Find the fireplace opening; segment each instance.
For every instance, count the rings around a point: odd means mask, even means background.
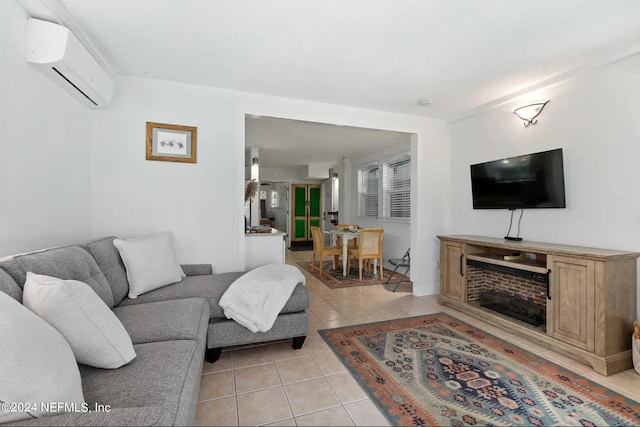
[[[541,307],[534,303],[517,295],[511,295],[505,292],[492,289],[484,292],[480,298],[480,305],[484,307],[519,320],[536,327],[546,324],[546,307]]]
[[[513,269],[497,269],[492,265],[485,266],[478,262],[467,262],[467,302],[483,307],[538,328],[544,328],[546,324],[546,308],[548,275],[539,274],[531,275],[521,271],[507,271]]]

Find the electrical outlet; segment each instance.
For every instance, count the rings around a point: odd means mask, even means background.
[[[441,265],[440,266],[440,261],[438,258],[435,263],[435,267],[436,269],[440,269]]]

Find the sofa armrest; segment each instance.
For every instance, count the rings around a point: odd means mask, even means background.
[[[186,276],[190,276],[209,275],[213,274],[213,268],[211,264],[183,264],[181,266]]]

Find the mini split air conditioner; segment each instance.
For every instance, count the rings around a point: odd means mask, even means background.
[[[114,83],[110,77],[68,28],[46,21],[30,18],[28,22],[27,37],[27,61],[35,65],[46,75],[83,104],[91,108],[102,108],[109,104],[113,95]]]

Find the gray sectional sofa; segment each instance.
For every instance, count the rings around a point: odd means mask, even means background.
[[[186,276],[180,282],[151,291],[133,299],[127,297],[129,288],[125,268],[118,251],[113,244],[114,237],[107,237],[79,245],[56,248],[14,257],[0,262],[0,290],[22,303],[22,289],[28,271],[62,279],[79,280],[89,285],[121,321],[132,340],[137,357],[119,369],[101,369],[80,365],[83,393],[86,402],[92,407],[96,404],[110,406],[110,412],[66,413],[39,418],[19,423],[31,425],[192,425],[194,420],[204,357],[214,363],[224,347],[293,338],[293,348],[301,348],[306,335],[309,295],[303,284],[298,284],[270,331],[254,333],[233,321],[225,318],[218,302],[224,292],[242,273],[213,274],[211,265],[182,265]]]

